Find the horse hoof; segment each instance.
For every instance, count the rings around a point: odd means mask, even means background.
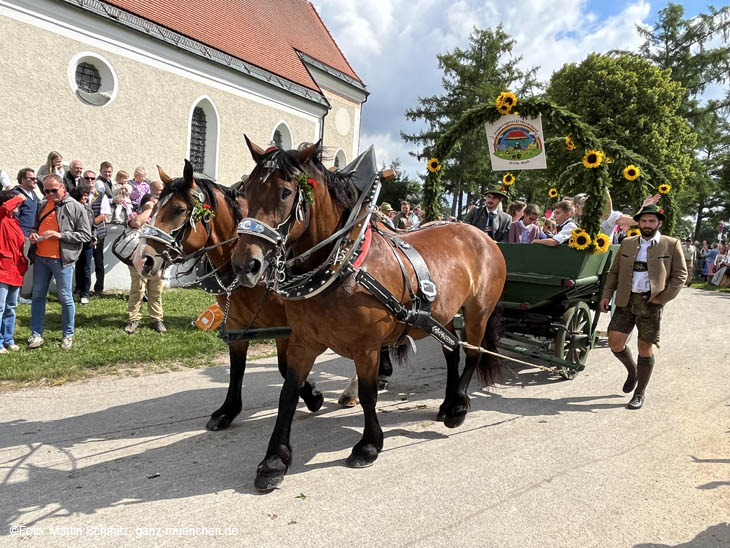
[[[281,474],[273,476],[265,475],[258,473],[255,479],[254,485],[257,490],[261,492],[270,492],[281,484],[284,478],[284,474]]]
[[[348,408],[355,407],[359,402],[358,398],[349,397],[344,395],[339,398],[338,403],[343,407]]]
[[[370,466],[374,463],[378,456],[378,452],[374,447],[368,450],[364,449],[361,449],[357,452],[353,451],[346,461],[347,465],[352,468],[365,468]]]
[[[229,427],[234,418],[227,415],[216,416],[212,416],[209,420],[206,425],[206,429],[210,431],[218,431],[226,429]]]
[[[449,428],[456,428],[462,425],[465,419],[466,415],[466,410],[453,415],[446,417],[444,421],[445,426]]]
[[[378,379],[377,383],[378,381],[377,390],[380,391],[387,390],[389,386],[389,381],[386,379]]]
[[[317,390],[313,390],[311,396],[304,400],[309,411],[313,413],[317,411],[322,407],[324,399],[323,394]]]
[[[446,413],[445,411],[440,409],[437,414],[436,419],[437,422],[444,422],[446,417]]]

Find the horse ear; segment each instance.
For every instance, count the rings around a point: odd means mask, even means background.
[[[187,187],[192,187],[194,181],[193,174],[193,167],[189,160],[185,159],[185,165],[183,175],[184,182],[185,182]]]
[[[302,167],[309,162],[313,155],[318,154],[320,150],[321,146],[321,139],[317,142],[303,149],[296,152],[297,159]]]
[[[256,163],[258,165],[265,154],[265,151],[260,147],[254,143],[244,134],[245,140],[253,159]]]
[[[160,179],[165,185],[169,184],[172,180],[172,178],[164,172],[164,170],[160,167],[162,166],[157,165],[158,172],[160,177]]]

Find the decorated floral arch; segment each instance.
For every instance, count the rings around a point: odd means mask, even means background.
[[[633,184],[631,195],[637,198],[655,192],[663,194],[661,206],[665,215],[665,230],[671,232],[675,218],[675,203],[666,174],[642,156],[620,145],[613,140],[599,138],[590,127],[574,113],[542,97],[519,99],[511,92],[502,92],[493,104],[478,105],[466,111],[459,120],[443,133],[431,149],[427,166],[428,172],[424,187],[425,216],[429,219],[435,219],[439,212],[439,197],[442,191],[441,181],[442,163],[447,161],[459,140],[470,131],[496,121],[505,114],[518,114],[525,118],[543,118],[550,130],[562,132],[562,136],[546,139],[546,145],[563,146],[575,156],[575,161],[566,167],[547,195],[552,201],[567,193],[585,192],[592,197],[606,197],[614,181]],[[606,251],[610,242],[609,236],[601,234],[601,221],[606,199],[588,199],[583,207],[582,225],[571,240],[571,246],[596,252]],[[502,184],[511,187],[516,181],[515,174],[508,172],[502,176]]]

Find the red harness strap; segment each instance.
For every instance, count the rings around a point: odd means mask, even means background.
[[[372,240],[372,230],[370,224],[367,228],[365,235],[365,239],[362,245],[359,255],[353,264],[353,268],[359,268],[364,261],[369,250]]]

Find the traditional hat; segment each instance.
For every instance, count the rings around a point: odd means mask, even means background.
[[[658,207],[654,204],[651,204],[644,207],[635,215],[634,215],[633,219],[638,222],[640,218],[643,214],[653,214],[657,216],[660,220],[664,220],[665,218],[663,211]]]
[[[485,197],[488,194],[492,194],[500,196],[503,199],[507,199],[508,197],[504,190],[498,187],[496,187],[489,189],[484,192]]]
[[[380,206],[380,210],[381,212],[385,213],[389,212],[394,210],[393,209],[391,205],[387,202],[383,202]]]

